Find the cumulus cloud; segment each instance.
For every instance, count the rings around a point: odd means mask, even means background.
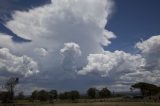
[[[150,38],[142,42],[138,42],[136,45],[137,48],[140,49],[141,52],[143,56],[146,60],[146,70],[154,71],[155,70],[160,70],[160,35],[156,36],[153,36]]]
[[[113,32],[109,31],[105,29],[109,16],[111,15],[113,4],[111,0],[52,0],[51,3],[40,7],[31,9],[28,11],[15,11],[12,15],[12,20],[6,22],[5,26],[17,35],[22,38],[28,39],[33,42],[27,43],[22,43],[15,47],[15,42],[11,41],[13,46],[8,45],[8,43],[4,43],[3,46],[8,48],[16,54],[21,55],[26,55],[32,58],[39,63],[39,68],[40,72],[37,77],[41,78],[41,75],[46,76],[51,82],[54,77],[61,80],[67,77],[68,74],[64,72],[71,69],[70,73],[71,73],[78,68],[83,66],[86,62],[86,58],[89,54],[94,53],[99,53],[103,51],[102,45],[108,46],[111,42],[109,40],[116,37]],[[39,58],[36,51],[40,51],[38,55],[43,55],[47,53],[47,57],[46,55],[45,58]],[[71,43],[64,45],[67,42],[75,42],[75,44]],[[82,52],[80,59],[78,57],[81,53]],[[80,51],[74,51],[79,49],[80,46]],[[72,63],[68,66],[67,65],[68,63]],[[61,76],[60,78],[57,76]],[[63,83],[66,81],[65,79]]]
[[[107,30],[105,27],[107,23],[109,15],[111,15],[113,4],[110,0],[52,0],[51,4],[28,10],[30,11],[15,11],[13,15],[12,14],[13,19],[8,22],[4,25],[20,37],[31,40],[33,42],[20,44],[13,42],[11,37],[3,34],[1,34],[0,39],[0,47],[6,47],[4,51],[6,51],[10,58],[5,59],[1,59],[1,67],[6,67],[7,71],[18,73],[25,75],[29,75],[31,73],[35,73],[38,71],[37,64],[40,64],[39,68],[40,72],[36,77],[41,78],[42,74],[44,76],[46,82],[52,84],[48,81],[61,81],[61,85],[65,83],[67,76],[71,78],[66,72],[70,73],[77,72],[78,75],[73,74],[78,78],[79,82],[82,81],[84,82],[80,75],[86,75],[95,74],[98,79],[100,75],[104,78],[108,78],[112,83],[113,87],[125,85],[131,83],[138,81],[145,80],[147,81],[158,82],[160,74],[159,72],[160,68],[160,57],[159,53],[160,47],[160,36],[155,36],[150,38],[142,42],[138,42],[136,46],[141,52],[137,54],[126,53],[125,51],[116,51],[112,52],[108,51],[104,51],[101,45],[108,46],[112,42],[109,40],[116,37],[113,32]],[[90,78],[89,81],[94,80],[94,77],[90,77],[86,76],[85,79]],[[15,55],[14,55],[9,52],[8,48],[13,51]],[[37,54],[44,57],[46,58],[39,58]],[[40,79],[40,83],[42,83],[44,79]],[[20,68],[25,68],[22,72]],[[15,56],[17,55],[21,55],[21,57]],[[54,77],[57,80],[53,80]],[[22,56],[23,55],[28,55],[26,56]],[[38,63],[34,62],[37,61]]]
[[[84,68],[77,73],[83,75],[84,75],[96,73],[96,75],[98,74],[109,79],[112,83],[111,87],[115,86],[120,84],[122,88],[127,85],[129,86],[130,85],[136,82],[142,81],[146,81],[152,83],[159,84],[160,78],[159,79],[160,73],[160,53],[159,55],[160,49],[160,37],[158,34],[157,36],[153,36],[145,41],[136,43],[135,47],[139,49],[140,51],[140,53],[139,54],[135,54],[127,53],[123,51],[116,51],[112,52],[108,51],[104,51],[103,53],[95,54],[90,54],[87,59],[88,60],[87,64]]]
[[[160,73],[160,35],[156,35],[158,36],[153,36],[150,38],[144,41],[140,42],[137,43],[136,46],[141,52],[142,56],[144,57],[146,61],[146,66],[145,64],[144,70],[148,71],[151,73],[148,76],[148,77],[151,81],[156,83],[160,81],[160,77],[159,79]]]
[[[34,50],[36,54],[41,55],[39,56],[43,56],[43,57],[48,55],[48,51],[44,48],[35,48]]]
[[[141,56],[142,55],[133,55],[129,53],[125,53],[124,51],[116,51],[114,52],[104,51],[104,53],[96,54],[90,54],[87,59],[88,59],[88,63],[83,69],[78,72],[80,74],[84,75],[91,72],[95,72],[100,74],[102,76],[109,76],[109,75],[111,71],[115,71],[115,73],[132,73],[137,72],[140,67],[144,66],[145,61],[144,60]]]
[[[66,43],[64,44],[64,48],[61,49],[60,52],[63,56],[68,55],[70,55],[74,57],[82,55],[81,54],[80,46],[78,44],[71,42],[70,43]]]
[[[15,73],[26,76],[31,75],[34,73],[38,73],[39,72],[38,69],[38,64],[31,58],[26,56],[22,56],[20,57],[12,54],[9,49],[5,48],[1,48],[0,51],[0,68],[4,68],[8,71],[12,73]]]
[[[151,53],[152,52],[156,52],[160,50],[159,47],[160,49],[160,35],[156,35],[158,36],[153,36],[150,38],[144,41],[140,42],[137,43],[135,47],[136,47],[141,50],[142,53],[147,54]]]
[[[78,44],[71,42],[70,43],[66,43],[64,44],[64,48],[61,49],[60,52],[62,54],[63,58],[62,63],[65,70],[76,70],[76,60],[80,55],[81,57],[81,53],[80,46]]]
[[[111,43],[109,40],[115,37],[114,33],[105,29],[106,23],[107,25],[108,18],[111,13],[111,9],[113,5],[110,0],[103,0],[99,1],[95,0],[53,0],[52,3],[44,6],[32,9],[28,11],[17,11],[12,15],[13,19],[7,22],[5,26],[7,27],[19,36],[23,38],[32,40],[32,42],[24,44],[21,44],[21,46],[16,48],[12,47],[8,47],[12,50],[16,53],[16,52],[27,55],[34,58],[40,62],[43,69],[44,70],[54,69],[61,61],[61,56],[59,53],[59,51],[66,42],[76,42],[81,48],[82,53],[83,51],[83,55],[81,58],[81,63],[79,64],[84,64],[86,61],[86,57],[91,53],[95,53],[104,51],[101,45],[107,46]],[[45,48],[45,50],[50,51],[47,56],[47,58],[41,59],[37,59],[35,55],[36,48]],[[41,49],[41,53],[45,55],[44,50]],[[34,49],[34,52],[30,51]],[[43,68],[47,66],[47,69]],[[8,46],[7,44],[3,46]]]
[[[13,20],[7,22],[6,26],[12,30],[15,33],[21,37],[27,39],[33,40],[33,46],[41,46],[44,48],[51,49],[55,49],[57,48],[66,42],[77,42],[87,53],[101,51],[102,49],[100,45],[98,44],[100,43],[107,46],[110,42],[109,39],[114,38],[115,38],[115,35],[111,32],[107,30],[105,30],[105,26],[107,22],[107,19],[111,12],[111,10],[112,4],[110,0],[100,0],[102,1],[92,0],[53,0],[51,4],[45,6],[30,10],[29,12],[24,12],[16,11],[13,15]],[[43,42],[45,43],[40,43]]]

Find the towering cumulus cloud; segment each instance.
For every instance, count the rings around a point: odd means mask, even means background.
[[[51,4],[45,5],[45,6],[33,9],[27,12],[16,11],[13,15],[13,20],[10,21],[6,23],[6,26],[20,37],[30,40],[32,40],[33,41],[27,44],[22,44],[23,47],[11,48],[12,50],[16,52],[20,50],[21,50],[21,53],[28,55],[32,57],[37,57],[35,53],[36,52],[28,51],[30,52],[26,51],[32,49],[30,50],[40,51],[35,48],[45,48],[49,54],[47,54],[47,60],[42,59],[40,60],[42,65],[42,68],[47,63],[51,63],[51,61],[58,62],[59,62],[62,55],[60,55],[59,50],[63,47],[64,43],[71,42],[75,42],[81,47],[81,51],[83,52],[82,60],[81,61],[85,62],[86,60],[86,56],[87,56],[91,53],[103,52],[103,48],[100,46],[103,45],[107,46],[111,43],[109,40],[116,37],[112,32],[105,29],[106,24],[109,16],[111,14],[111,10],[113,3],[109,0],[53,0]],[[52,67],[53,69],[54,65],[53,64],[49,64],[51,65],[46,67]],[[53,57],[54,57],[56,61],[54,61]]]
[[[80,47],[78,44],[70,42],[71,43],[66,43],[64,44],[64,48],[61,49],[60,52],[63,56],[63,60],[62,63],[65,70],[76,70],[76,58],[80,56],[81,56],[81,52]]]
[[[64,79],[68,76],[63,72],[72,73],[84,66],[86,62],[86,58],[89,54],[100,53],[104,51],[101,45],[108,46],[111,42],[109,40],[116,37],[113,32],[109,31],[105,29],[108,19],[111,14],[111,10],[113,6],[113,2],[110,0],[52,0],[52,3],[37,8],[31,9],[28,11],[15,11],[12,16],[12,20],[6,22],[5,26],[15,33],[17,35],[22,38],[26,39],[31,40],[31,42],[18,44],[17,42],[13,42],[10,37],[5,38],[9,43],[0,43],[2,47],[7,47],[16,54],[21,55],[25,55],[30,57],[37,61],[39,65],[39,74],[36,76],[39,77],[39,81],[41,82],[41,75],[46,76],[42,78],[47,78],[46,83],[50,83],[50,81],[53,81],[53,78],[57,80],[55,82],[61,81],[58,86],[61,86],[66,80]],[[32,85],[37,84],[33,82]]]
[[[27,12],[16,11],[13,15],[13,20],[7,22],[6,26],[12,30],[15,33],[21,37],[27,39],[32,40],[32,42],[27,44],[23,44],[23,47],[15,48],[11,48],[12,50],[16,52],[20,50],[24,54],[28,55],[32,57],[36,55],[35,52],[29,51],[29,52],[26,50],[31,49],[41,52],[35,48],[44,48],[49,52],[47,60],[40,60],[43,65],[42,66],[47,63],[47,65],[52,62],[50,61],[59,62],[56,60],[62,60],[60,59],[54,59],[57,61],[54,61],[53,57],[57,58],[61,58],[62,55],[59,54],[59,51],[62,47],[64,43],[71,42],[76,42],[81,48],[82,53],[83,51],[82,61],[85,62],[86,56],[91,53],[95,53],[104,51],[101,45],[105,45],[106,46],[111,43],[108,39],[115,38],[115,35],[111,32],[105,29],[108,17],[109,16],[111,12],[112,2],[109,0],[99,0],[101,1],[93,0],[53,0],[51,4],[41,7],[33,9]],[[53,69],[54,65],[52,64],[47,68],[52,67]],[[42,62],[45,61],[45,63]],[[44,53],[44,49],[43,52]]]
[[[31,45],[41,46],[44,48],[54,49],[67,42],[74,41],[72,42],[77,42],[87,53],[101,51],[102,49],[100,45],[99,44],[107,45],[111,43],[108,39],[115,38],[115,35],[111,32],[104,29],[107,22],[108,16],[110,15],[111,11],[112,3],[108,0],[75,0],[53,0],[51,4],[38,8],[31,10],[28,12],[22,12],[18,11],[13,14],[13,20],[8,22],[7,22],[6,26],[9,28],[18,35],[23,38],[28,39],[33,41]]]
[[[148,80],[157,83],[160,72],[159,71],[160,67],[159,66],[160,62],[159,57],[160,57],[159,52],[160,49],[159,36],[155,36],[145,41],[137,43],[136,48],[141,52],[137,54],[127,53],[125,51],[117,50],[113,52],[109,51],[103,49],[102,45],[107,46],[111,43],[110,39],[116,38],[113,32],[107,30],[106,27],[108,19],[112,12],[113,2],[110,0],[52,0],[51,3],[37,8],[31,9],[28,11],[15,11],[12,15],[12,20],[6,22],[5,26],[8,28],[18,36],[25,39],[31,40],[31,42],[25,43],[20,43],[12,41],[12,37],[8,36],[4,34],[0,37],[0,47],[4,47],[0,51],[0,55],[3,55],[0,58],[0,68],[6,68],[9,72],[13,72],[22,74],[26,76],[31,74],[38,79],[35,84],[32,76],[26,79],[30,84],[30,88],[46,88],[54,88],[65,89],[66,85],[65,86],[67,80],[71,84],[70,89],[72,89],[74,84],[77,84],[76,80],[77,81],[85,83],[84,79],[88,79],[85,81],[93,81],[92,85],[96,85],[98,81],[96,82],[94,78],[96,78],[104,80],[109,79],[110,83],[110,86],[115,85],[121,84],[123,86],[129,83],[133,83],[137,81],[141,81]],[[94,75],[97,77],[90,77],[90,75]],[[39,68],[39,73],[35,75],[38,71]],[[10,53],[12,51],[14,55]]]

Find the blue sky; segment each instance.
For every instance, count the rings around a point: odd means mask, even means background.
[[[0,32],[10,34],[8,35],[14,36],[16,36],[12,39],[18,42],[22,42],[27,40],[23,39],[22,39],[18,37],[17,36],[14,32],[11,31],[3,25],[5,22],[13,18],[11,17],[13,16],[11,16],[14,11],[19,10],[23,11],[27,11],[32,8],[35,8],[39,6],[42,6],[51,2],[50,0],[11,0],[13,1],[7,0],[1,0],[0,9]]]
[[[160,16],[160,12],[159,14],[160,6],[159,8],[160,1],[158,0],[119,0],[115,0],[115,11],[109,21],[107,26],[109,30],[113,31],[117,36],[118,34],[118,39],[113,40],[112,45],[111,44],[108,48],[112,50],[121,49],[128,51],[130,51],[130,48],[138,41],[142,39],[144,40],[154,35],[156,35],[160,34],[160,29],[159,31],[160,25],[160,20],[159,22]]]
[[[159,31],[160,25],[159,0],[103,0],[99,1],[95,0],[81,0],[77,1],[73,0],[68,1],[58,0],[0,0],[0,58],[0,84],[10,76],[20,76],[21,82],[19,89],[24,89],[26,93],[28,93],[35,89],[58,89],[62,91],[65,90],[77,89],[84,92],[89,87],[95,87],[100,88],[106,86],[113,90],[121,91],[128,90],[130,85],[138,81],[145,81],[159,85],[160,67],[160,57],[159,53],[160,47],[160,40]]]

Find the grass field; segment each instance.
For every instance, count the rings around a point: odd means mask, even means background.
[[[124,103],[118,102],[108,102],[106,103],[83,103],[69,104],[56,104],[53,106],[160,106],[160,103],[145,103],[145,104],[142,102],[122,102]]]
[[[160,103],[150,103],[136,102],[102,102],[104,103],[98,102],[100,103],[96,102],[98,103],[63,103],[53,104],[55,105],[51,104],[38,104],[40,105],[31,104],[19,105],[21,104],[17,105],[13,105],[16,106],[160,106]],[[0,104],[0,106],[13,106],[11,105],[4,105]]]

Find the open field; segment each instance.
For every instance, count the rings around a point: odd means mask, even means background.
[[[52,105],[54,104],[26,104],[20,105],[22,104],[13,105],[16,106],[160,106],[160,103],[150,103],[136,102],[102,102],[104,103],[100,102],[99,103],[97,102],[93,103],[59,103]],[[12,105],[4,105],[0,104],[0,106],[14,106]]]
[[[84,103],[70,104],[55,104],[55,106],[160,106],[160,103],[145,103],[145,104],[142,102],[122,102],[124,103],[118,102],[108,102],[106,103]]]

